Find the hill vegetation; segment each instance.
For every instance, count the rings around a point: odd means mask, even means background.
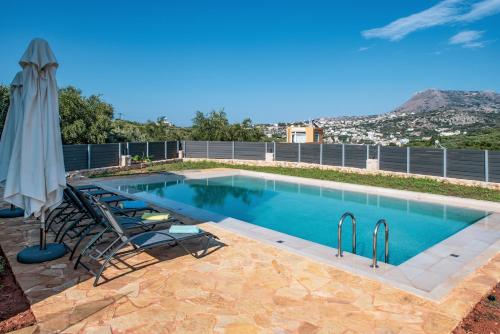
[[[335,118],[323,118],[314,121],[325,130],[326,137],[333,142],[360,143],[372,143],[386,145],[434,146],[437,139],[446,148],[464,148],[500,150],[500,94],[491,92],[427,90],[416,94],[401,106],[391,112],[379,115]],[[80,90],[71,86],[59,90],[59,99],[62,137],[65,144],[74,144],[182,140],[242,141],[283,140],[286,123],[270,126],[254,125],[250,119],[246,119],[239,123],[230,124],[224,110],[215,110],[208,113],[196,112],[189,127],[178,127],[171,124],[163,117],[145,122],[137,122],[115,118],[115,109],[99,95],[83,96]],[[1,131],[9,103],[9,87],[0,85],[0,131]]]
[[[172,125],[163,117],[143,123],[114,118],[114,109],[112,105],[104,101],[100,95],[83,96],[81,90],[74,87],[68,86],[59,90],[59,109],[61,120],[61,131],[64,144],[96,144],[118,142],[163,141],[186,139],[203,140],[259,141],[264,139],[264,135],[260,128],[255,126],[249,118],[240,123],[230,124],[224,110],[215,111],[205,114],[198,111],[193,119],[192,127],[183,128]],[[7,113],[9,102],[9,87],[0,85],[0,134]]]

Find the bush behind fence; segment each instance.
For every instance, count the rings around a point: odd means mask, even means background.
[[[176,158],[180,149],[183,149],[185,158],[229,159],[242,160],[266,160],[266,153],[274,153],[275,161],[301,162],[323,165],[345,167],[366,168],[368,159],[378,159],[379,170],[435,176],[449,177],[490,182],[500,182],[500,151],[443,149],[411,147],[389,147],[370,145],[336,144],[296,144],[264,142],[185,141],[130,143],[75,145],[67,145],[63,147],[66,171],[95,168],[118,166],[121,155],[126,154],[151,157],[154,161]]]

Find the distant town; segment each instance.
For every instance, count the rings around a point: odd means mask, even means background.
[[[492,92],[476,92],[427,90],[415,94],[410,100],[394,111],[378,115],[346,117],[323,117],[315,119],[286,123],[264,124],[260,125],[266,137],[278,140],[286,140],[288,127],[312,127],[322,129],[324,143],[362,143],[403,146],[415,140],[428,141],[434,138],[443,138],[482,132],[486,130],[498,131],[498,126],[500,122],[500,94]]]

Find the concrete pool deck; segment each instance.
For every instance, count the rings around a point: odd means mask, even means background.
[[[207,170],[143,176],[137,176],[126,178],[106,179],[98,183],[104,187],[117,191],[131,184],[145,184],[208,178],[224,176],[243,175],[262,178],[271,182],[276,181],[294,182],[299,184],[318,186],[320,190],[329,188],[362,192],[371,195],[370,199],[366,196],[366,201],[375,199],[380,206],[380,196],[404,198],[408,201],[420,201],[489,211],[491,214],[397,266],[386,264],[379,261],[379,269],[370,268],[371,259],[345,252],[342,258],[336,257],[336,249],[245,222],[234,218],[221,215],[171,200],[141,193],[138,197],[159,206],[205,222],[211,221],[231,231],[275,246],[344,270],[386,283],[430,300],[438,300],[442,298],[465,277],[500,251],[500,204],[491,202],[428,194],[367,186],[349,184],[241,170],[219,168]],[[332,238],[336,237],[337,216],[332,223]],[[373,217],[375,221],[383,217]]]
[[[27,245],[37,243],[39,225],[35,222],[23,223],[22,219],[0,220],[0,243],[10,262],[16,278],[29,299],[38,324],[20,332],[27,333],[252,333],[449,333],[483,295],[500,280],[500,254],[497,252],[468,274],[439,300],[424,298],[363,275],[351,273],[307,256],[300,255],[209,222],[203,223],[181,215],[176,215],[189,223],[200,223],[201,227],[217,235],[226,246],[201,259],[197,259],[183,254],[179,249],[157,249],[153,252],[145,252],[126,260],[139,269],[131,272],[123,267],[112,267],[105,273],[111,280],[94,288],[92,277],[83,270],[74,271],[67,257],[52,262],[35,265],[20,265],[15,259],[17,252]]]

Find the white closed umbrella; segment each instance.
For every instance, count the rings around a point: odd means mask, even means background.
[[[15,76],[10,86],[10,94],[9,105],[0,142],[0,184],[5,184],[14,142],[18,128],[22,123],[23,116],[22,99],[22,70],[15,75]],[[20,209],[15,209],[13,205],[11,208],[0,210],[0,218],[18,217],[24,215],[24,211]]]
[[[22,97],[22,72],[20,71],[15,76],[10,86],[10,96],[9,105],[0,142],[0,182],[3,184],[6,178],[9,164],[11,158],[13,144],[18,126],[22,123],[23,110],[21,105]]]
[[[42,39],[33,39],[19,62],[23,70],[23,82],[22,99],[23,119],[13,143],[12,152],[5,183],[4,200],[16,206],[24,209],[26,217],[33,215],[41,219],[41,227],[40,250],[52,252],[63,252],[57,244],[51,244],[51,248],[46,249],[45,240],[45,216],[47,212],[55,208],[62,202],[64,189],[66,185],[61,135],[59,121],[58,94],[56,78],[57,61],[47,42]],[[50,259],[50,255],[34,252],[34,246],[18,254],[18,259],[22,262],[38,262]],[[41,259],[31,258],[33,256]]]

